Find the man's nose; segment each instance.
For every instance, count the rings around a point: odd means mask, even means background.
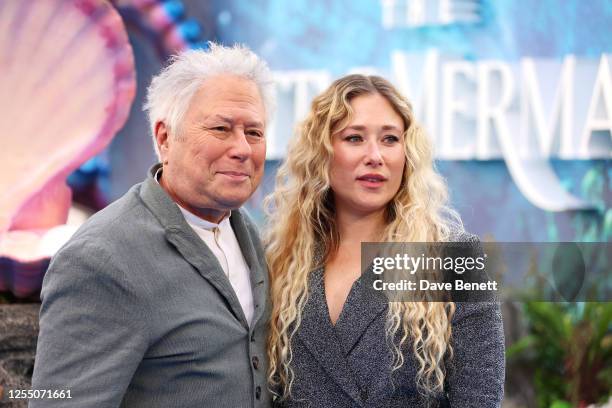
[[[230,149],[230,156],[241,161],[245,161],[251,156],[252,152],[252,148],[250,144],[247,139],[247,135],[245,134],[244,129],[237,127],[234,131],[233,138],[232,136],[231,141],[232,145]]]

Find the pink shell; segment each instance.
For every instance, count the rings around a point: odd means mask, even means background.
[[[135,92],[135,74],[133,53],[122,20],[114,8],[103,0],[46,0],[42,1],[0,1],[0,123],[2,146],[0,153],[3,170],[0,174],[0,291],[9,289],[16,294],[36,292],[45,269],[45,260],[50,254],[41,249],[40,242],[50,230],[65,223],[71,201],[71,193],[65,183],[66,177],[83,163],[106,147],[127,119]],[[30,279],[33,265],[41,265],[38,280]]]

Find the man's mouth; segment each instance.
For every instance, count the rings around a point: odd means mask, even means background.
[[[218,173],[233,180],[238,181],[242,181],[247,179],[251,176],[248,173],[239,171],[219,171]]]

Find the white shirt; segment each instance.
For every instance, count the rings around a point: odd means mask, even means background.
[[[251,324],[254,313],[254,306],[250,276],[250,270],[245,260],[236,237],[229,220],[229,216],[225,217],[219,224],[212,223],[197,216],[177,204],[185,219],[190,226],[204,242],[215,256],[229,280],[240,303],[248,323]],[[161,172],[160,168],[155,175],[157,182]]]

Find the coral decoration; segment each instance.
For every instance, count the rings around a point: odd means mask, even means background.
[[[47,0],[43,1],[0,1],[0,126],[3,147],[0,151],[3,170],[0,174],[0,292],[9,290],[19,297],[38,291],[50,255],[71,235],[75,227],[65,226],[72,195],[64,182],[71,172],[106,147],[127,119],[135,93],[135,74],[133,53],[121,17],[109,3],[101,0]]]
[[[167,56],[191,48],[207,48],[207,43],[202,38],[203,31],[201,26],[196,20],[187,18],[184,4],[179,0],[111,0],[123,16],[141,30],[156,46],[161,59],[165,60]]]

